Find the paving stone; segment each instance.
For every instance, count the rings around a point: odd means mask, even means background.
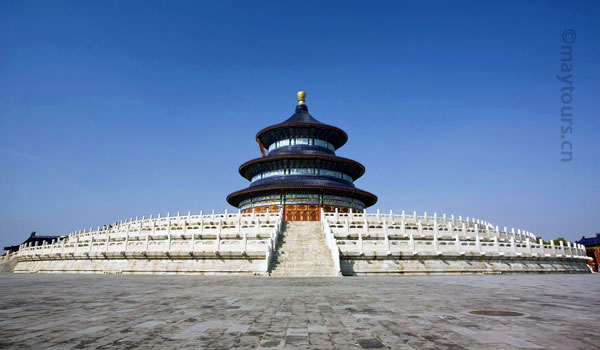
[[[594,326],[600,323],[600,275],[431,276],[427,277],[407,276],[332,278],[260,278],[205,276],[160,276],[38,275],[0,274],[0,335],[0,348],[14,349],[31,348],[67,349],[82,348],[115,349],[131,348],[158,349],[413,349],[594,349],[599,337]]]

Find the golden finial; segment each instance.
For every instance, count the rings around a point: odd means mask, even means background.
[[[305,104],[306,92],[302,91],[298,91],[297,95],[298,101],[298,105],[302,105]]]

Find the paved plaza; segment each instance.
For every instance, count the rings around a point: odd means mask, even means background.
[[[272,278],[256,277],[73,275],[34,275],[0,274],[0,348],[84,349],[88,348],[117,349],[133,348],[184,349],[447,349],[595,349],[600,339],[600,275],[546,275],[312,278]]]

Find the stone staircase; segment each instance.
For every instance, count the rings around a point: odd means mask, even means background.
[[[320,222],[316,221],[287,221],[283,223],[282,237],[280,237],[277,249],[273,257],[270,275],[281,277],[322,276],[336,276],[330,251],[326,244],[325,237]]]

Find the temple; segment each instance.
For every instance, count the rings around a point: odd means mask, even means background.
[[[351,209],[360,212],[376,203],[377,196],[357,188],[353,183],[365,173],[365,166],[353,160],[337,156],[335,152],[346,143],[348,136],[342,129],[320,122],[311,115],[305,102],[306,93],[301,90],[298,94],[298,104],[293,115],[283,122],[263,129],[257,133],[256,138],[263,157],[248,161],[240,166],[239,173],[250,182],[249,187],[231,194],[226,198],[229,204],[239,208],[243,212],[283,211],[284,221],[320,221],[321,208],[326,212],[335,212],[346,213]]]
[[[295,113],[282,123],[264,128],[255,135],[262,155],[239,166],[239,173],[250,182],[249,187],[227,195],[227,201],[239,209],[234,212],[215,213],[195,212],[133,217],[95,228],[91,227],[41,241],[27,240],[17,247],[8,247],[7,253],[0,258],[0,271],[7,270],[20,273],[202,274],[213,275],[312,276],[401,275],[536,273],[590,273],[587,263],[591,260],[582,244],[562,241],[547,241],[526,230],[498,226],[484,220],[460,216],[412,211],[367,212],[366,208],[375,204],[378,199],[375,195],[355,187],[354,182],[364,174],[366,168],[356,161],[337,156],[335,152],[346,143],[348,136],[343,130],[319,121],[309,114],[305,101],[306,94],[300,90]]]
[[[59,240],[60,236],[38,236],[35,231],[31,232],[30,236],[24,241],[20,245],[16,245],[4,247],[4,250],[10,253],[13,252],[17,252],[21,246],[28,245],[38,245],[49,244],[53,241]]]

